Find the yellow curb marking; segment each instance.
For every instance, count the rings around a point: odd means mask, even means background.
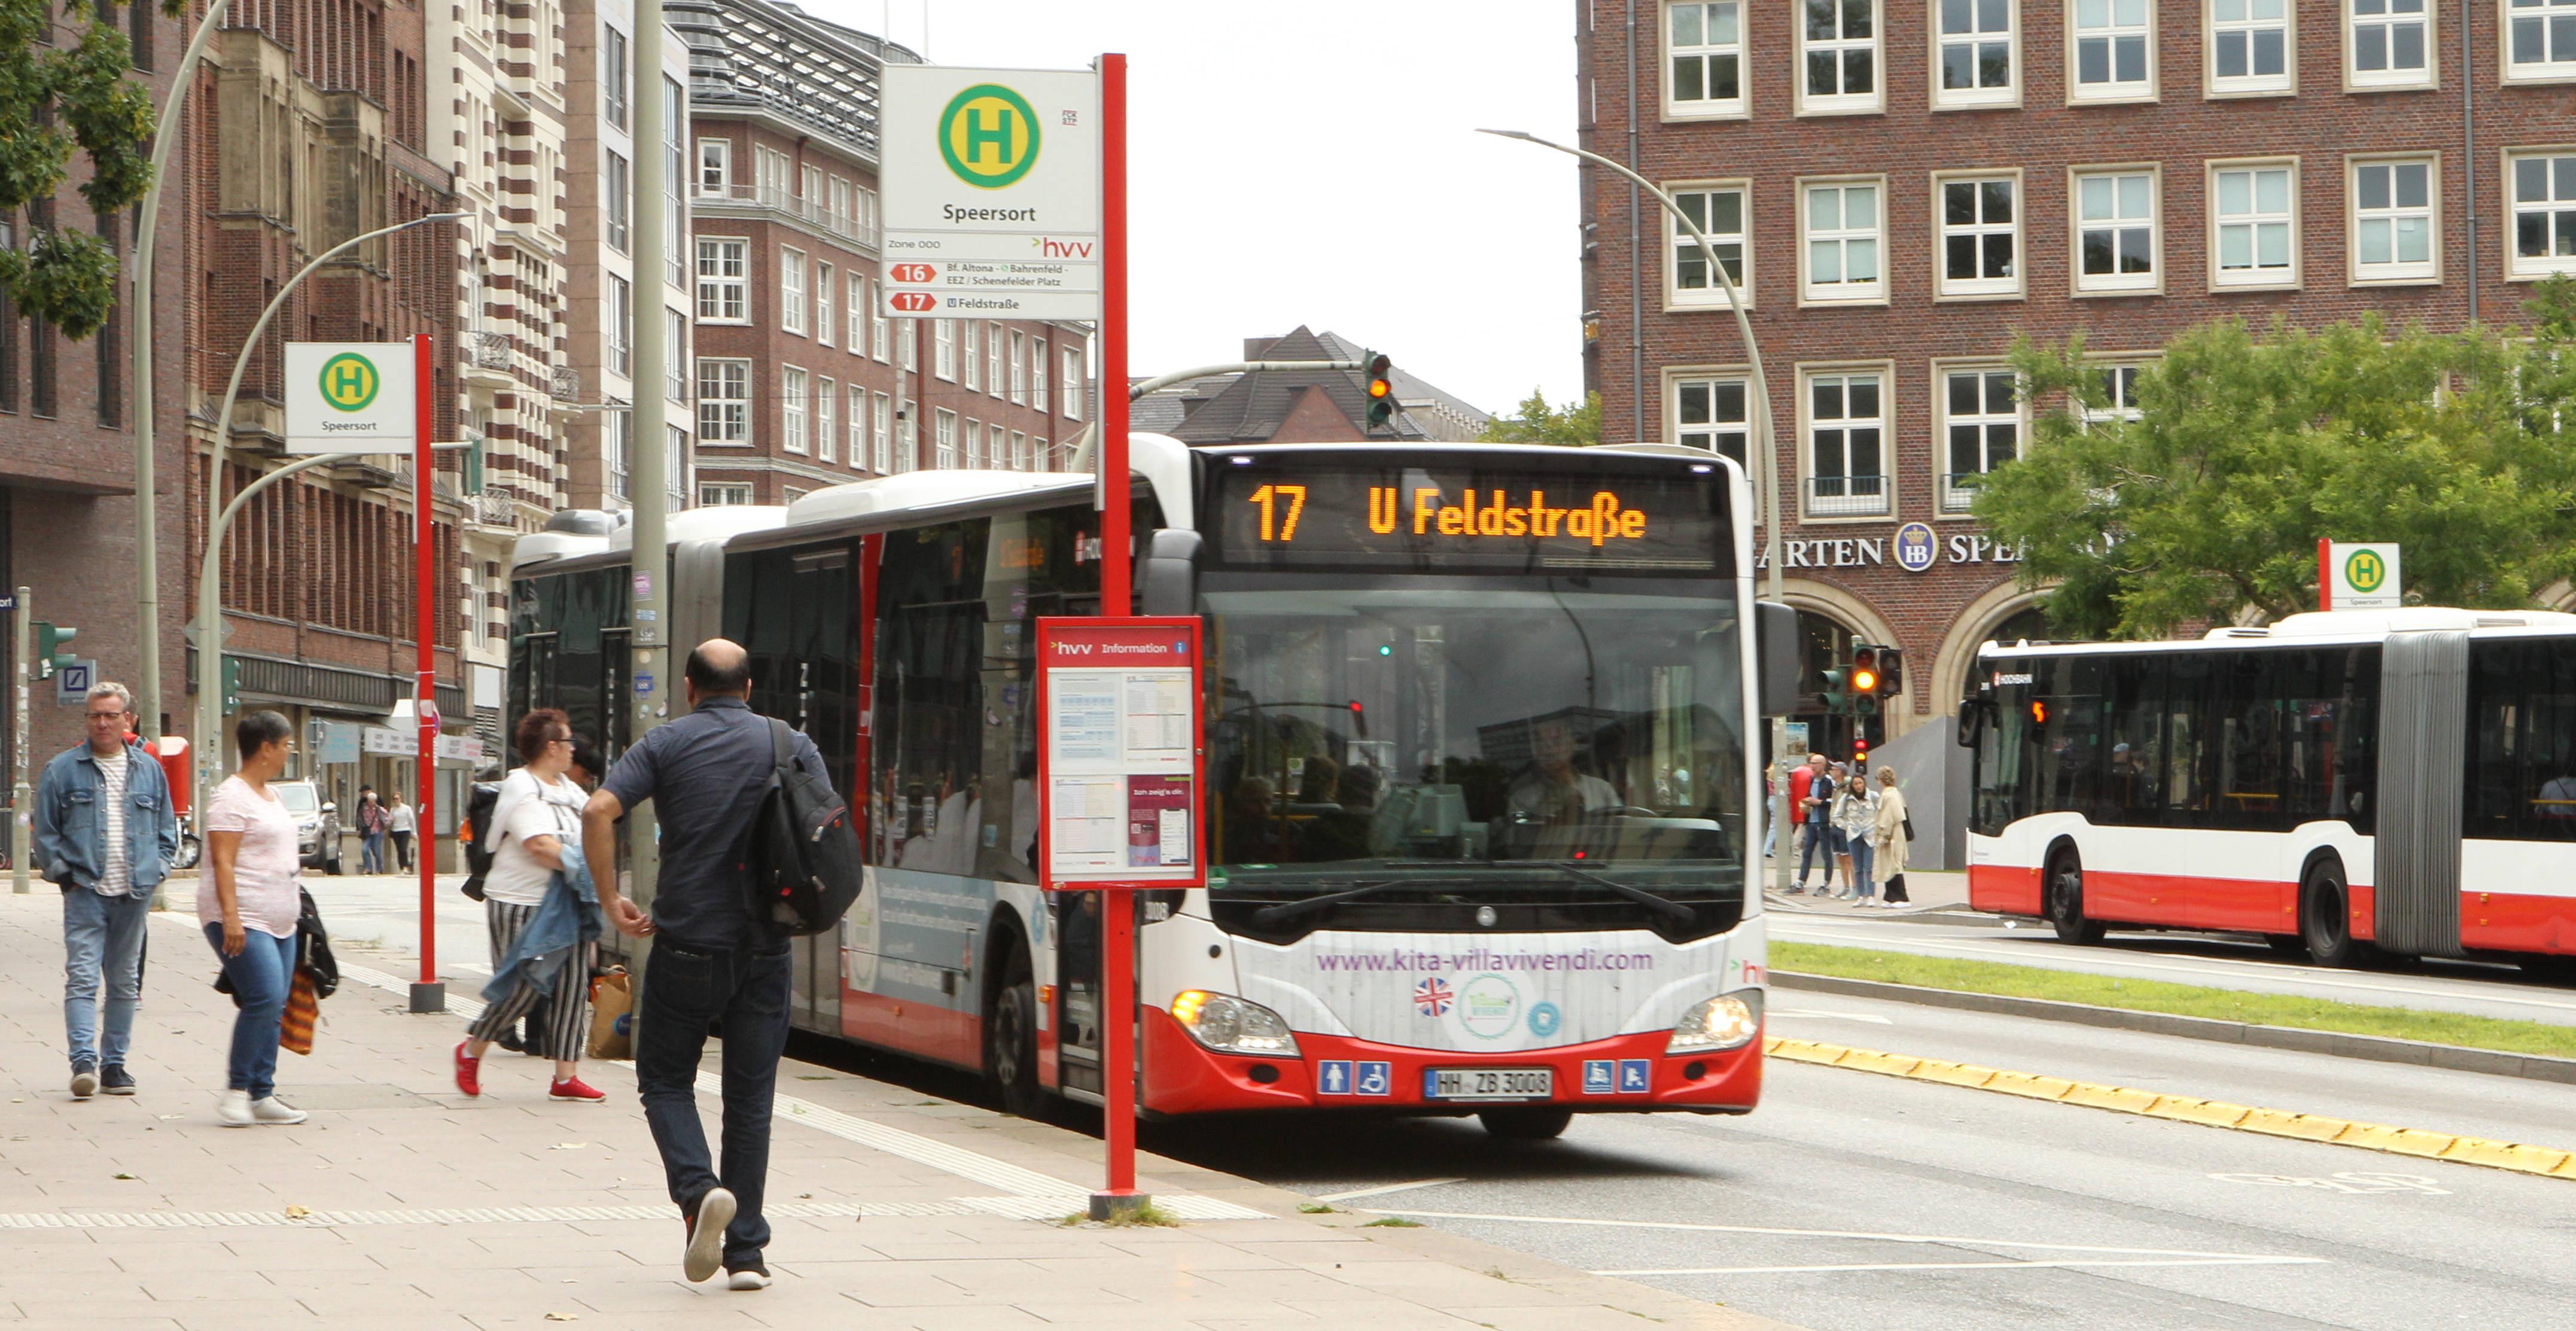
[[[1788,1061],[1836,1067],[2226,1129],[2459,1163],[2576,1181],[2576,1154],[2565,1150],[2338,1119],[2132,1089],[1784,1037],[1772,1037],[1765,1042],[1766,1055]]]

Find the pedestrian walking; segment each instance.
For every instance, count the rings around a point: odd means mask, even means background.
[[[392,841],[398,871],[407,873],[414,868],[412,845],[416,821],[416,812],[397,791],[392,797],[387,812],[388,831]]]
[[[1909,842],[1913,835],[1905,799],[1897,784],[1897,777],[1893,767],[1881,766],[1877,774],[1880,788],[1872,838],[1875,854],[1875,867],[1883,887],[1881,904],[1889,907],[1909,901],[1904,882]]]
[[[36,862],[63,893],[65,956],[65,1017],[73,1099],[84,1100],[102,1090],[111,1095],[133,1095],[137,1086],[127,1067],[132,1026],[139,1003],[149,904],[180,847],[171,793],[161,765],[127,737],[135,721],[130,692],[122,684],[101,681],[85,695],[85,741],[48,761],[32,799]]]
[[[577,1063],[587,1031],[586,992],[599,929],[595,892],[582,851],[584,791],[569,776],[576,744],[565,712],[549,708],[528,712],[515,727],[514,744],[523,764],[505,777],[491,820],[492,861],[483,883],[493,975],[484,992],[487,1006],[452,1053],[455,1084],[463,1094],[480,1096],[480,1061],[490,1045],[508,1035],[531,1009],[543,1002],[546,1018],[528,1032],[527,1052],[555,1060],[549,1100],[596,1104],[606,1096],[579,1079]]]
[[[362,787],[356,819],[362,842],[362,873],[372,875],[384,872],[387,867],[386,852],[389,828],[388,812],[372,787]]]
[[[209,798],[205,818],[206,857],[213,888],[197,893],[201,928],[216,951],[238,1007],[228,1052],[228,1087],[218,1106],[218,1119],[226,1126],[301,1123],[307,1115],[276,1096],[274,1082],[284,1013],[297,959],[298,923],[301,911],[297,822],[269,785],[281,775],[294,748],[292,723],[275,711],[259,710],[242,717],[234,729],[239,753],[236,770]]]
[[[1801,817],[1806,839],[1801,849],[1798,877],[1791,893],[1804,893],[1809,866],[1821,855],[1825,865],[1820,893],[1831,894],[1837,851],[1834,841],[1836,834],[1829,815],[1837,780],[1822,754],[1810,757],[1811,776]]]
[[[1811,754],[1806,761],[1791,769],[1788,776],[1789,792],[1785,815],[1789,828],[1790,844],[1782,853],[1789,856],[1797,856],[1805,842],[1805,802],[1820,756]]]
[[[1865,771],[1855,766],[1838,786],[1834,819],[1836,835],[1845,848],[1841,860],[1847,886],[1839,898],[1867,906],[1875,897],[1875,885],[1871,874],[1875,821],[1879,805]]]
[[[554,1018],[551,994],[539,996],[522,1016],[519,1030],[501,1029],[493,1042],[508,1051],[541,1057],[544,1051],[538,1031]],[[573,755],[568,775],[579,785],[584,800],[596,788],[607,769],[599,748],[584,736],[574,734]],[[584,883],[589,884],[586,862],[583,869]],[[587,987],[579,1001],[587,1001]]]
[[[787,940],[751,909],[746,868],[733,850],[742,843],[776,766],[771,725],[749,707],[750,669],[746,650],[728,639],[711,639],[690,652],[683,675],[690,713],[649,731],[620,757],[584,812],[584,844],[605,914],[623,934],[656,937],[638,1001],[635,1065],[646,1118],[664,1163],[669,1191],[685,1222],[684,1275],[702,1281],[722,1264],[734,1290],[755,1290],[770,1283],[763,1255],[771,1233],[762,1211],[776,1074],[789,1031],[790,959]],[[650,918],[616,889],[615,821],[649,799],[657,807],[661,867]],[[712,1165],[693,1087],[711,1025],[723,1039],[722,1165]],[[812,779],[829,781],[818,751],[801,733],[793,735],[795,761]]]

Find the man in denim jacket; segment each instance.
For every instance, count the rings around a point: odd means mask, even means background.
[[[143,946],[150,901],[179,846],[172,796],[159,762],[126,739],[135,721],[130,692],[121,684],[102,682],[89,690],[85,705],[86,741],[48,762],[34,797],[33,819],[37,862],[63,891],[66,962],[65,1015],[75,1100],[103,1090],[112,1095],[132,1095],[136,1084],[124,1065],[140,995]]]

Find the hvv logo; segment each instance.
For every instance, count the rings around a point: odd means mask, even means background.
[[[1090,240],[1068,240],[1042,237],[1032,240],[1042,257],[1051,259],[1090,260],[1096,257],[1097,242]]]

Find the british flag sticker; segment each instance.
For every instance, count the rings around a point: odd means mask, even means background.
[[[1414,1001],[1419,1015],[1434,1017],[1444,1016],[1449,1012],[1455,1001],[1455,991],[1441,978],[1436,976],[1419,981],[1414,989]]]

